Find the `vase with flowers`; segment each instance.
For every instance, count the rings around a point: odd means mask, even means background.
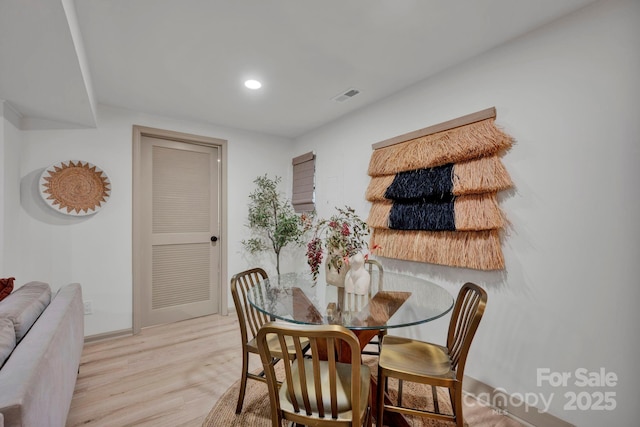
[[[314,281],[318,278],[320,266],[326,254],[325,266],[327,283],[343,288],[346,274],[349,269],[349,259],[356,254],[364,251],[368,246],[369,227],[355,212],[353,208],[346,206],[342,208],[336,208],[337,213],[326,219],[318,219],[312,229],[313,235],[307,246],[307,259]]]

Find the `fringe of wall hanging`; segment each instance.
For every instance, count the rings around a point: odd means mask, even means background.
[[[495,154],[510,147],[513,139],[495,126],[495,119],[487,119],[446,131],[421,137],[374,151],[371,158],[368,172],[371,177],[393,174],[400,172],[432,167],[479,158]]]
[[[380,201],[372,203],[367,223],[371,228],[409,230],[442,231],[471,231],[497,229],[504,228],[506,220],[498,205],[497,198],[495,193],[481,194],[456,197],[449,200],[431,200],[409,203],[386,201]]]
[[[390,186],[404,188],[405,182],[415,178],[416,183],[426,197],[437,194],[438,190],[458,196],[463,195],[502,191],[511,188],[513,184],[507,171],[498,156],[494,155],[453,164],[448,164],[440,167],[420,169],[416,170],[372,177],[366,192],[366,198],[370,201],[380,201],[393,198],[393,193],[385,197],[387,190]],[[438,183],[432,183],[435,178]]]
[[[482,270],[500,270],[504,268],[504,260],[501,248],[498,230],[492,230],[469,232],[451,232],[403,231],[384,229],[374,229],[371,238],[371,244],[380,246],[376,251],[376,255],[386,257],[406,260]]]
[[[489,109],[451,121],[452,127],[447,127],[449,122],[434,126],[408,135],[414,136],[398,142],[399,136],[389,144],[385,141],[375,144],[369,167],[370,182],[365,197],[373,203],[367,222],[373,230],[370,244],[378,247],[375,253],[379,256],[482,270],[499,270],[504,268],[504,259],[501,250],[499,232],[506,225],[506,218],[498,206],[497,193],[514,186],[499,156],[513,144],[512,138],[495,126],[495,109]],[[433,128],[441,129],[437,132],[428,133]]]

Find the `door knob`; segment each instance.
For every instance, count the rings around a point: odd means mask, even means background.
[[[215,242],[218,241],[218,237],[216,236],[211,236],[211,242]]]

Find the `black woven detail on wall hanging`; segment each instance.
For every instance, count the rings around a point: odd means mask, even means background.
[[[389,220],[388,224],[390,229],[405,230],[446,231],[455,231],[454,197],[451,196],[440,199],[433,199],[416,202],[394,202],[389,215]]]
[[[432,197],[446,195],[451,195],[453,191],[453,182],[452,178],[453,168],[453,163],[437,167],[420,169],[397,173],[392,183],[387,189],[385,193],[385,198],[393,200],[419,200]]]

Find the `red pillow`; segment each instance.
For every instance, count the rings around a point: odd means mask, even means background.
[[[12,278],[0,278],[0,301],[4,299],[6,297],[12,292],[15,278],[11,277]]]

